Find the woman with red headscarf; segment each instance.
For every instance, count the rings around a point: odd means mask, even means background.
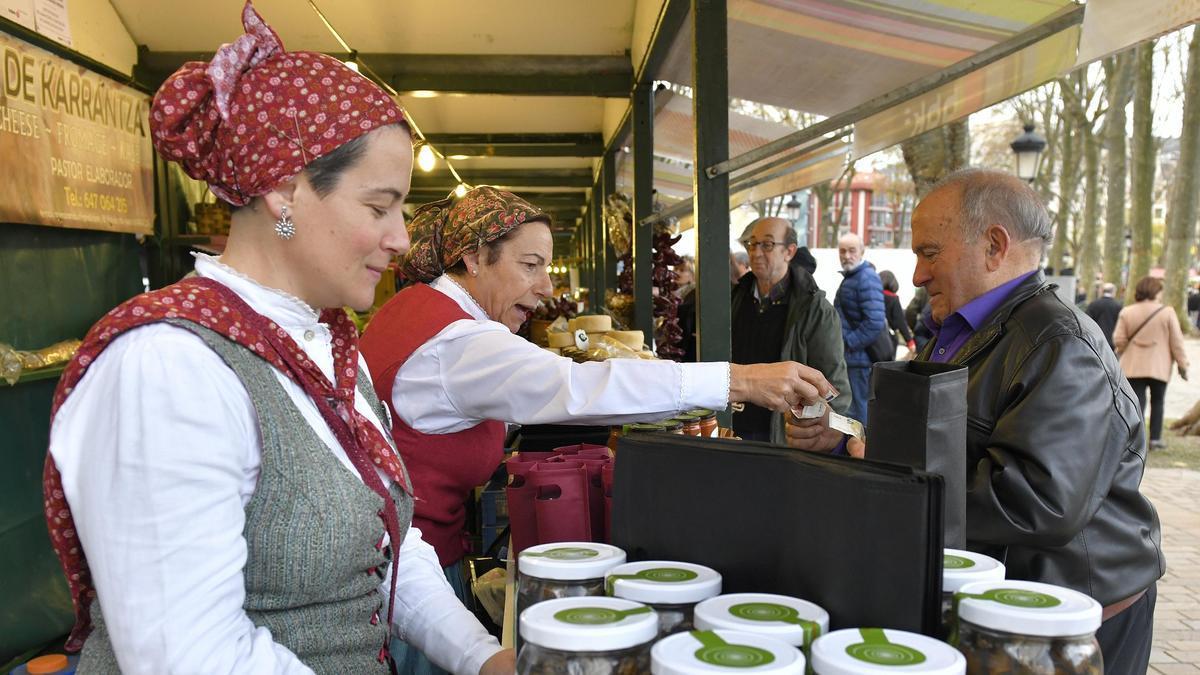
[[[53,543],[67,574],[77,619],[67,647],[82,650],[79,672],[388,673],[387,643],[393,637],[405,640],[454,673],[511,673],[514,660],[456,599],[431,548],[411,526],[412,482],[387,433],[387,413],[375,396],[358,354],[356,332],[341,306],[367,307],[390,260],[409,245],[400,208],[411,184],[412,140],[399,107],[377,87],[336,60],[316,53],[285,52],[277,36],[247,3],[242,15],[246,34],[220,49],[210,63],[188,63],[166,81],[153,100],[150,122],[155,148],[236,208],[226,250],[221,257],[197,256],[194,277],[125,302],[92,327],[56,390],[45,478],[46,513]]]

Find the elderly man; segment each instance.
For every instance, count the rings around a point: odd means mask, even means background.
[[[1147,672],[1157,581],[1165,571],[1158,518],[1152,505],[1139,491],[1146,453],[1143,423],[1135,396],[1098,327],[1074,307],[1062,302],[1037,268],[1051,233],[1051,220],[1037,195],[1020,179],[994,171],[964,170],[947,177],[918,206],[913,215],[912,248],[918,259],[913,282],[929,290],[933,321],[941,326],[920,358],[968,366],[967,511],[967,546],[1005,561],[1010,578],[1035,580],[1069,587],[1093,596],[1105,607],[1098,635],[1107,672],[1127,674]],[[788,427],[789,443],[806,449],[830,450],[846,442],[819,422]],[[870,454],[855,438],[848,448],[853,455]]]
[[[863,260],[864,244],[859,235],[847,234],[839,239],[838,248],[840,261],[844,278],[836,293],[834,305],[840,315],[845,355],[853,397],[853,402],[849,411],[850,416],[867,424],[867,406],[870,390],[870,371],[872,360],[866,350],[878,338],[886,323],[884,295],[881,280],[873,266]]]
[[[780,218],[769,217],[756,220],[744,244],[749,254],[750,272],[741,278],[733,291],[731,311],[732,327],[732,362],[741,364],[772,363],[781,359],[801,362],[823,373],[830,383],[842,393],[832,402],[835,409],[843,412],[850,406],[851,394],[843,358],[841,329],[837,315],[809,273],[799,266],[789,264],[797,251],[796,232],[788,221]],[[734,413],[733,430],[744,439],[785,443],[784,424],[781,414],[748,403],[742,412]]]
[[[1122,303],[1115,298],[1116,288],[1113,283],[1104,283],[1101,288],[1101,296],[1087,305],[1086,313],[1100,328],[1111,348],[1113,344],[1113,334],[1116,327],[1119,315],[1123,307]]]

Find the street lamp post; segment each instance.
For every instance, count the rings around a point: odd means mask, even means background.
[[[1037,176],[1038,162],[1041,153],[1046,145],[1046,140],[1036,132],[1033,124],[1025,123],[1024,132],[1013,141],[1010,146],[1016,157],[1016,173],[1023,180],[1032,183]]]
[[[793,229],[796,230],[798,240],[804,245],[807,245],[807,228],[802,232],[800,231],[799,222],[802,212],[802,204],[798,199],[794,192],[788,201],[785,205],[787,212],[788,218],[791,222]]]

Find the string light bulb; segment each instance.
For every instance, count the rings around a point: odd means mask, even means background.
[[[433,170],[436,160],[436,156],[433,149],[430,145],[426,144],[421,146],[417,156],[417,163],[419,168],[423,171],[428,173]]]
[[[461,199],[467,194],[468,190],[467,186],[463,183],[460,182],[456,187],[454,191],[456,197]]]

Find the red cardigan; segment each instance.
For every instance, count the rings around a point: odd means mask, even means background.
[[[414,352],[454,321],[471,318],[452,298],[424,284],[415,284],[402,290],[378,311],[360,342],[360,349],[367,363],[377,394],[391,412],[393,437],[410,474],[415,497],[413,525],[420,529],[424,538],[434,547],[443,566],[448,566],[460,560],[468,550],[465,528],[465,503],[474,488],[486,482],[502,461],[505,425],[498,421],[485,421],[466,430],[447,434],[423,434],[404,423],[393,408],[392,393],[397,372]]]

